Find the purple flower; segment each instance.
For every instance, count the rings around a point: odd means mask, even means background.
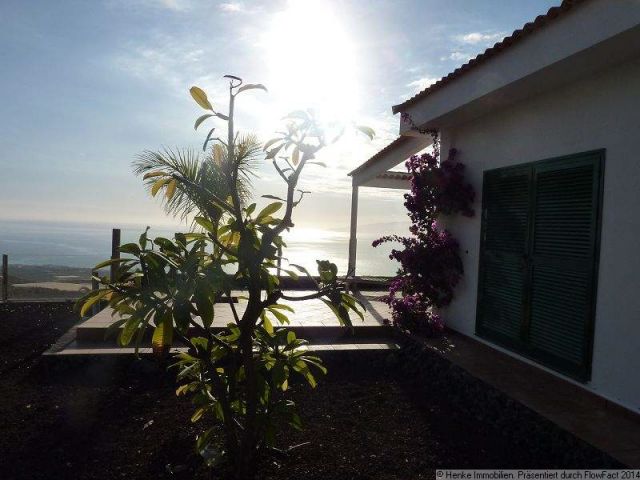
[[[372,242],[374,247],[386,242],[393,241],[402,244],[403,250],[392,249],[389,258],[400,262],[400,273],[390,284],[388,294],[383,300],[391,307],[394,324],[412,331],[435,335],[443,331],[445,322],[433,310],[447,305],[452,301],[454,290],[463,275],[463,267],[459,252],[459,244],[449,231],[440,228],[436,220],[441,215],[461,214],[470,217],[474,215],[473,204],[475,197],[474,188],[464,180],[464,165],[455,160],[456,150],[451,149],[447,160],[440,162],[437,152],[433,155],[425,154],[413,156],[404,163],[412,177],[410,193],[404,195],[406,208],[412,224],[409,229],[412,237],[402,237],[395,235],[386,236]]]

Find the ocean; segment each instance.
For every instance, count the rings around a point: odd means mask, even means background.
[[[0,221],[0,254],[8,254],[9,264],[36,265],[49,265],[73,267],[91,267],[108,258],[111,251],[111,227],[121,228],[122,243],[137,241],[145,226],[78,223],[61,223],[29,221]],[[285,240],[289,246],[284,253],[290,262],[302,265],[312,273],[317,272],[315,260],[329,259],[338,265],[340,275],[346,273],[348,252],[349,232],[306,228],[294,228]],[[382,234],[403,233],[396,231],[381,232],[379,226],[365,226],[359,229],[358,245],[357,274],[362,275],[395,275],[398,264],[387,257],[392,247],[389,243],[374,249],[370,243]],[[157,236],[172,237],[176,228],[164,227],[151,227],[150,234],[151,239]]]

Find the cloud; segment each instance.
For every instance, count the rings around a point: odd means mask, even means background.
[[[158,37],[154,42],[144,44],[130,45],[122,52],[114,57],[113,61],[117,68],[130,75],[138,78],[147,79],[151,77],[169,84],[173,87],[182,87],[188,78],[192,80],[200,71],[205,51],[194,45],[184,44],[169,37]]]
[[[235,13],[244,11],[244,6],[240,3],[234,2],[231,2],[227,3],[223,3],[219,5],[220,10],[230,13]]]
[[[487,31],[483,32],[471,32],[454,36],[453,41],[457,44],[457,48],[448,55],[440,58],[441,61],[452,61],[460,63],[465,63],[477,55],[481,50],[494,44],[505,36],[505,32],[498,32]]]
[[[187,2],[180,0],[159,0],[158,4],[159,3],[160,3],[162,7],[173,10],[177,10],[179,11],[184,10],[188,8],[188,6]]]
[[[442,57],[441,60],[451,60],[459,62],[466,62],[475,56],[475,55],[468,52],[456,51],[450,54],[450,55],[446,57]]]
[[[108,0],[107,5],[113,7],[118,7],[129,8],[132,6],[147,8],[157,8],[175,11],[186,11],[190,9],[191,5],[191,0]]]
[[[417,79],[407,84],[407,86],[411,88],[413,92],[418,92],[423,90],[440,79],[436,77],[425,76]]]
[[[471,45],[489,45],[498,41],[505,37],[505,32],[471,32],[466,34],[456,36],[455,39],[460,43]]]

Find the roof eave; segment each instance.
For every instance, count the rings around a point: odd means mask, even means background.
[[[457,78],[502,52],[513,45],[519,43],[533,33],[538,31],[550,22],[555,19],[562,16],[571,9],[588,0],[563,0],[562,5],[550,8],[546,14],[538,16],[535,20],[524,25],[521,29],[515,30],[512,34],[508,36],[436,82],[402,103],[392,106],[393,115],[405,111],[415,103],[445,86]]]

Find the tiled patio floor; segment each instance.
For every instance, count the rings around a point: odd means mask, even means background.
[[[339,322],[331,310],[319,299],[302,301],[290,301],[282,300],[278,302],[291,306],[296,312],[292,314],[288,313],[290,320],[290,326],[306,326],[310,327],[331,326],[340,326]],[[354,326],[378,326],[383,325],[383,320],[391,318],[389,307],[375,298],[381,296],[380,292],[364,293],[358,297],[366,308],[363,321],[356,315],[352,313],[351,316]],[[229,303],[219,303],[214,305],[214,321],[213,326],[223,327],[235,321]],[[88,327],[106,327],[114,322],[111,309],[106,308],[80,325],[79,328]],[[246,301],[241,299],[234,306],[241,317],[246,307]],[[295,291],[286,293],[291,296],[304,296],[314,292],[308,291]],[[241,296],[244,292],[232,292],[232,296]],[[273,321],[276,327],[277,322]]]
[[[390,318],[390,311],[386,304],[376,299],[383,294],[379,292],[365,292],[357,296],[366,308],[363,321],[357,315],[351,314],[354,330],[343,328],[331,310],[319,299],[300,301],[284,301],[278,302],[291,306],[296,313],[289,313],[290,326],[300,336],[312,342],[309,349],[323,351],[352,349],[385,350],[397,347],[390,339],[390,328],[384,325],[384,320]],[[113,315],[113,309],[106,308],[97,314],[70,330],[48,351],[48,355],[78,355],[129,354],[134,353],[134,348],[119,348],[116,342],[116,337],[105,338],[107,328],[119,318]],[[230,323],[234,323],[234,317],[229,303],[219,303],[214,305],[214,318],[213,327],[225,327]],[[240,299],[234,305],[239,317],[244,313],[247,301]],[[291,296],[303,296],[313,292],[308,291],[295,291],[286,293]],[[150,353],[150,348],[140,348],[140,354]],[[232,296],[241,296],[244,292],[232,292]],[[278,326],[279,322],[272,318],[274,326]]]

